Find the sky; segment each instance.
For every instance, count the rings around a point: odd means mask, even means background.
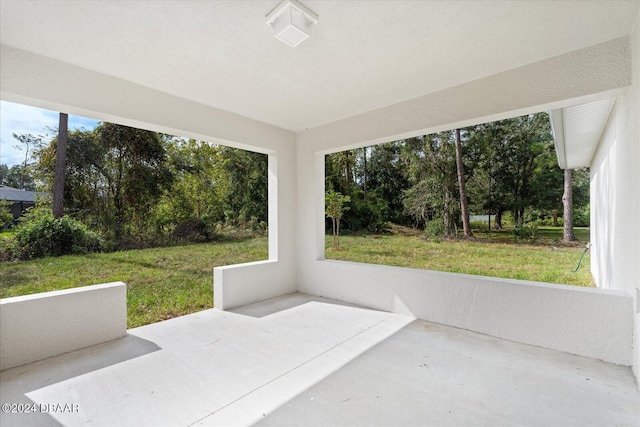
[[[19,135],[29,133],[36,136],[41,135],[46,136],[45,140],[49,140],[52,136],[52,131],[57,129],[59,121],[59,113],[52,111],[4,101],[0,101],[0,164],[5,164],[10,167],[23,162],[25,153],[13,147],[19,142],[11,135],[14,133]],[[69,115],[69,121],[68,126],[69,130],[82,128],[89,129],[93,129],[99,124],[97,120],[76,116]]]

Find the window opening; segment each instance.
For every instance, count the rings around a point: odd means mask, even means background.
[[[0,236],[0,273],[3,277],[0,298],[123,280],[128,286],[128,327],[134,327],[212,307],[212,267],[268,259],[268,155],[260,153],[69,115],[64,186],[64,217],[57,219],[52,215],[51,197],[56,170],[55,161],[58,139],[58,113],[3,101],[0,169],[2,228]],[[32,207],[8,193],[25,194],[24,190],[34,190]]]
[[[325,258],[489,276],[585,286],[594,286],[589,267],[589,252],[583,257],[581,269],[574,271],[589,240],[589,171],[585,168],[574,170],[572,175],[574,241],[563,242],[563,196],[565,173],[558,166],[547,112],[498,121],[329,154],[325,156],[326,230]],[[343,196],[340,214],[330,215],[329,208],[338,195]],[[469,229],[465,232],[462,199],[467,201]],[[339,216],[340,236],[334,236],[335,216]]]

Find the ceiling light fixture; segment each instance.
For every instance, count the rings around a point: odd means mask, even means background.
[[[277,38],[291,47],[296,47],[310,36],[311,29],[318,21],[318,16],[313,12],[302,4],[295,0],[284,0],[272,11],[267,16],[267,25],[271,26]]]

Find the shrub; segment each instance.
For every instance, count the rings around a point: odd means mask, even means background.
[[[193,218],[184,221],[178,224],[173,231],[173,237],[178,241],[186,241],[194,243],[200,243],[212,241],[218,239],[213,227],[210,227],[205,220],[197,218]]]
[[[17,242],[13,235],[11,236],[0,236],[0,262],[15,261],[19,260],[21,255],[18,243]]]
[[[435,218],[437,219],[430,220],[425,222],[424,233],[426,237],[435,238],[444,236],[444,224],[442,218]]]
[[[366,201],[363,192],[358,192],[356,195],[357,197],[351,200],[351,211],[349,214],[349,218],[350,230],[355,231],[366,230],[371,233],[379,233],[384,232],[387,226],[384,215],[386,204],[383,200],[378,198],[374,195],[370,195]]]
[[[579,227],[590,227],[590,204],[585,205],[580,207],[574,210],[574,226]]]
[[[252,216],[248,223],[248,228],[250,229],[254,236],[262,236],[266,235],[268,228],[268,224],[264,221],[260,221],[257,217],[253,216]]]
[[[50,256],[59,256],[69,254],[80,254],[100,251],[103,244],[102,238],[89,229],[82,223],[67,216],[56,218],[46,209],[36,208],[27,213],[17,228],[14,235],[22,258],[36,258]]]
[[[486,232],[490,231],[489,229],[489,225],[488,221],[482,220],[472,220],[474,221],[470,221],[470,225],[473,230],[477,230],[481,232]]]
[[[533,242],[538,240],[539,238],[538,226],[534,223],[530,224],[526,224],[518,225],[514,228],[513,233],[516,241],[529,241]]]
[[[4,199],[0,199],[0,231],[9,225],[13,220],[13,215],[10,210],[11,203]]]

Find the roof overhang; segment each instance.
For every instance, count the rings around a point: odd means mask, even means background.
[[[572,169],[582,167],[589,167],[599,143],[615,101],[614,97],[589,103],[552,110],[549,113],[555,148],[560,168],[565,169]]]

